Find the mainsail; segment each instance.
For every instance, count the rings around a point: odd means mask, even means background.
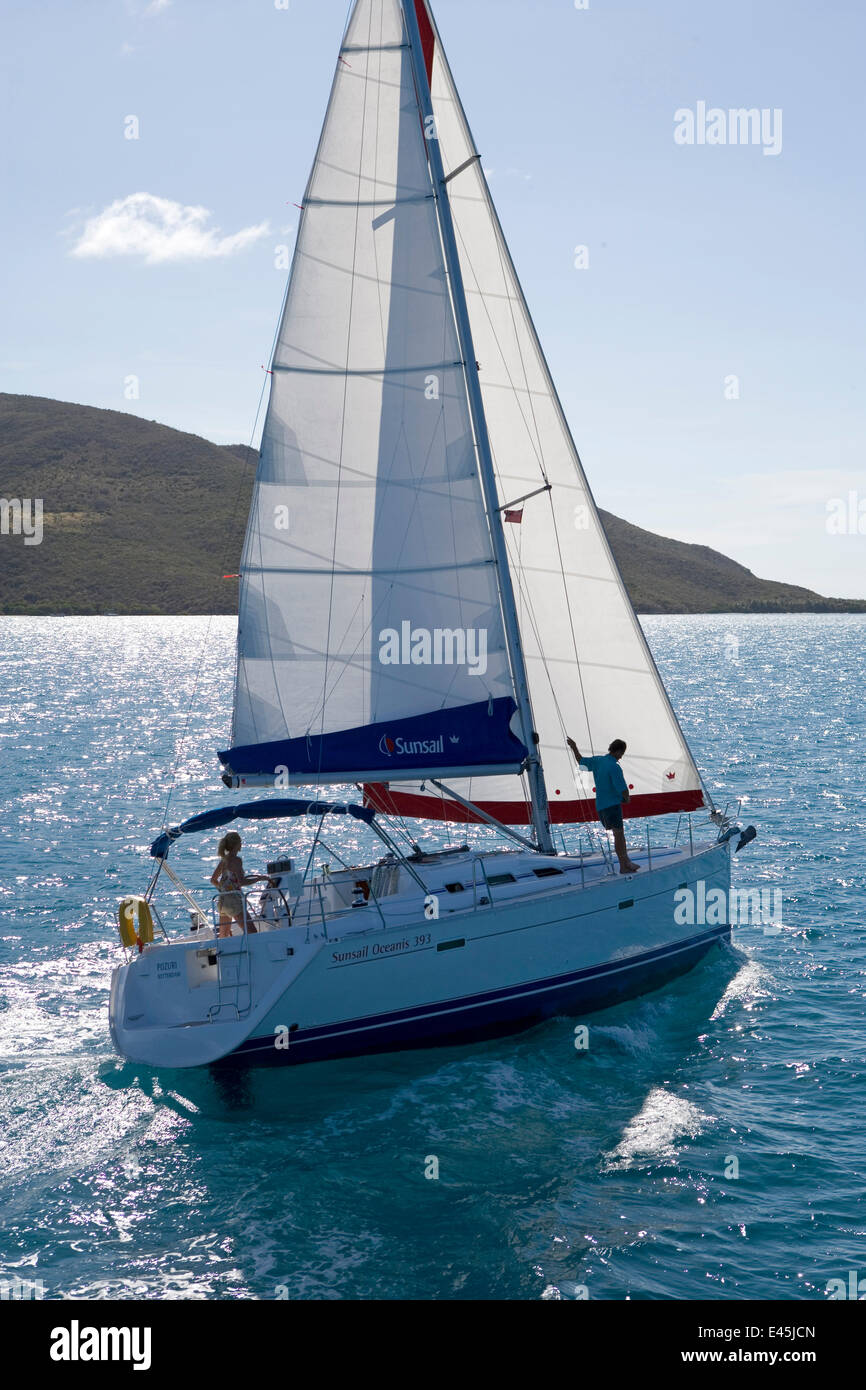
[[[321,139],[306,194],[288,292],[272,366],[272,387],[242,565],[233,748],[220,756],[232,774],[273,776],[285,768],[291,780],[310,782],[486,771],[518,772],[528,751],[509,726],[516,707],[499,600],[499,581],[479,478],[466,389],[407,37],[399,0],[358,0],[344,39]]]
[[[473,817],[422,780],[447,776],[453,789],[505,823],[532,823],[529,782],[518,775],[533,741],[515,714],[525,674],[553,821],[593,818],[592,780],[577,769],[564,741],[571,734],[585,753],[603,752],[614,736],[627,739],[626,771],[635,815],[695,809],[704,803],[700,778],[611,554],[509,254],[427,0],[358,0],[347,29],[304,209],[273,367],[271,394],[242,566],[233,748],[220,756],[233,774],[272,776],[283,767],[296,782],[367,780],[369,802],[397,813],[453,820]],[[477,372],[500,509],[516,502],[521,524],[504,524],[519,627],[518,650],[502,609],[503,577],[492,536],[502,517],[489,515],[479,475],[478,400],[466,384]],[[465,297],[476,362],[463,360],[456,302]],[[447,182],[438,185],[429,148],[436,139]],[[412,36],[420,37],[424,62],[413,63]]]
[[[478,155],[439,36],[425,0],[416,0],[433,103],[465,288],[501,507],[533,495],[517,509],[514,523],[505,526],[518,605],[521,639],[553,822],[566,823],[595,817],[592,777],[577,768],[565,740],[571,734],[583,753],[601,753],[616,736],[629,743],[623,766],[632,789],[631,815],[651,815],[699,808],[704,802],[700,777],[659,675],[608,544],[507,247]],[[455,791],[507,824],[530,822],[528,792],[518,778],[486,778],[452,782]],[[473,817],[434,788],[408,786],[390,794],[383,787],[368,787],[370,803],[397,813],[459,821]]]

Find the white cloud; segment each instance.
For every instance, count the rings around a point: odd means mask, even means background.
[[[150,0],[150,4],[147,4],[144,11],[145,15],[155,15],[160,13],[167,9],[171,4],[173,0]]]
[[[81,258],[104,258],[116,256],[133,256],[142,258],[146,264],[222,258],[238,253],[270,232],[268,222],[244,228],[230,235],[222,236],[218,228],[207,226],[212,214],[204,207],[186,206],[174,201],[141,192],[116,201],[100,213],[88,220],[71,254]]]

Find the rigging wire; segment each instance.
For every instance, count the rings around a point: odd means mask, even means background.
[[[318,773],[315,782],[317,800],[321,791],[321,765],[324,754],[325,715],[328,693],[328,678],[330,666],[330,642],[332,629],[336,571],[336,556],[339,531],[343,481],[342,468],[345,438],[349,377],[348,373],[355,308],[355,292],[360,224],[360,208],[364,145],[367,131],[368,109],[365,98],[360,138],[362,156],[358,171],[358,204],[355,209],[352,269],[350,281],[351,286],[346,331],[345,356],[347,370],[343,383],[343,395],[340,428],[337,477],[327,624],[324,656]],[[372,38],[372,14],[371,10],[368,33],[368,44]],[[318,164],[318,157],[310,178],[311,186]]]
[[[592,741],[591,725],[574,624],[568,597],[563,555],[553,500],[552,487],[521,406],[520,410],[530,447],[535,454],[541,477],[549,488],[548,497],[553,523],[566,610],[568,614],[575,664],[577,672],[588,735]],[[545,656],[538,623],[528,589],[525,583],[522,561],[522,547],[513,541],[509,549],[517,552],[518,588],[535,635],[541,660],[554,702],[563,735],[566,735],[566,727],[548,662]],[[497,233],[496,238],[506,299],[509,303],[515,340],[520,357],[529,405],[537,439],[540,440],[532,393],[529,388],[528,374],[514,315],[514,306],[518,302],[514,294],[510,294],[500,237]],[[510,386],[518,402],[521,389],[515,382],[500,335],[493,321],[485,296],[481,293],[480,298]],[[459,235],[466,262],[477,285],[481,283],[462,234]]]
[[[508,304],[515,344],[520,360],[524,385],[518,386],[512,373],[501,336],[494,322],[464,237],[458,225],[462,255],[479,289],[479,297],[506,376],[517,403],[528,443],[549,492],[549,504],[576,669],[587,732],[591,745],[593,740],[589,711],[574,621],[569,600],[561,537],[551,486],[540,450],[540,434],[533,393],[530,387],[526,360],[516,318],[516,309],[522,306],[531,344],[535,346],[536,361],[548,388],[546,393],[555,406],[566,436],[574,463],[575,481],[582,483],[585,497],[593,505],[579,457],[571,439],[543,352],[540,346],[483,174],[482,169],[478,174],[491,220],[503,283],[504,296]],[[508,547],[513,557],[516,551],[517,567],[521,576],[518,585],[522,600],[526,604],[537,640],[540,634],[527,589],[522,580],[522,545],[512,542]],[[543,645],[539,640],[538,647],[563,734],[566,730]],[[636,617],[632,614],[633,624],[649,665],[663,689],[657,667]],[[712,807],[713,801],[700,770],[696,769],[704,794]],[[668,699],[668,706],[687,753],[689,749]],[[459,111],[469,146],[474,149],[461,107]],[[531,430],[521,396],[524,390],[533,426]],[[611,562],[623,588],[622,578],[611,555]],[[572,769],[578,787],[576,771]]]
[[[548,488],[566,607],[568,612],[575,662],[578,674],[588,736],[592,737],[587,703],[575,631],[570,609],[560,539],[555,517],[551,487],[544,463],[539,427],[515,315],[517,305],[522,306],[531,342],[535,343],[537,362],[557,408],[558,401],[546,361],[537,336],[487,183],[483,168],[479,162],[478,173],[485,205],[490,214],[504,290],[523,373],[526,394],[534,430],[530,429],[522,401],[481,285],[459,225],[457,229],[464,257],[474,277],[482,304],[525,428],[528,442],[533,453],[541,476]],[[566,732],[561,710],[539,635],[538,625],[523,578],[523,568],[518,566],[518,588],[528,609],[562,733]],[[477,156],[477,149],[447,61],[443,59],[456,113],[467,148]],[[580,460],[572,446],[577,465],[576,470],[578,478],[582,475]],[[576,769],[571,768],[575,786],[581,791]],[[509,293],[509,277],[515,293]],[[522,550],[518,545],[518,563]]]

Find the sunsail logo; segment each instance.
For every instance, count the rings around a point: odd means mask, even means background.
[[[56,1361],[120,1361],[131,1362],[135,1371],[151,1369],[151,1329],[135,1327],[108,1327],[80,1326],[78,1320],[72,1320],[69,1327],[55,1327],[51,1333],[50,1358]]]
[[[382,665],[455,666],[467,666],[469,675],[480,676],[487,672],[488,638],[487,629],[438,629],[413,628],[410,621],[402,621],[399,631],[395,628],[384,629],[379,635],[379,658]]]
[[[406,740],[400,737],[396,739],[384,734],[379,743],[379,751],[384,755],[390,757],[437,754],[444,755],[445,749],[445,739],[444,735],[434,740]],[[459,737],[451,735],[448,742],[452,745],[459,744]]]

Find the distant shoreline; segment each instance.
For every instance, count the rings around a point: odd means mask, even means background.
[[[25,544],[26,533],[0,534],[0,615],[34,617],[231,616],[237,612],[237,577],[259,455],[246,445],[222,446],[138,416],[39,397],[0,393],[0,474],[4,499],[39,501],[41,530],[38,544]],[[633,607],[641,616],[834,614],[866,612],[866,600],[832,598],[798,585],[759,578],[738,562],[709,547],[667,538],[601,509],[599,517]]]
[[[849,608],[772,610],[742,609],[675,611],[636,611],[637,618],[672,617],[694,618],[701,617],[732,618],[757,617],[787,618],[792,617],[819,617],[866,616],[866,602],[861,606]],[[145,618],[182,620],[188,618],[205,619],[226,618],[237,619],[237,614],[233,612],[196,613],[141,611],[124,613],[86,612],[45,612],[34,611],[0,611],[0,618],[51,618],[56,619],[111,618],[120,619]]]

